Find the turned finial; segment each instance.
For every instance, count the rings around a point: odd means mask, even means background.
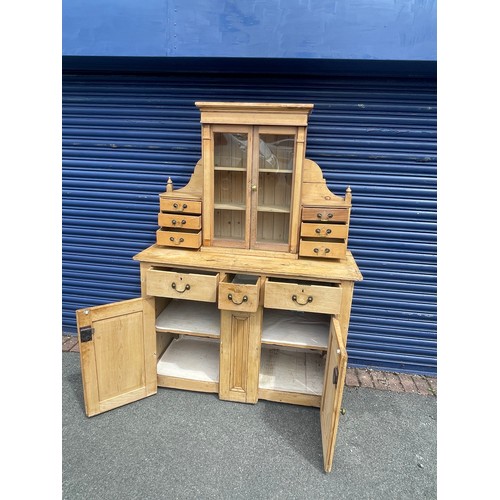
[[[169,177],[167,182],[166,189],[167,192],[172,192],[173,190],[173,183],[170,177]]]
[[[350,204],[352,199],[352,191],[349,185],[346,190],[345,201]]]

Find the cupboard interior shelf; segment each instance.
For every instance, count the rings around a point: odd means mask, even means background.
[[[294,347],[326,351],[328,347],[329,329],[330,319],[328,315],[313,313],[273,309],[264,309],[261,342],[265,344]]]
[[[160,313],[156,319],[156,330],[159,332],[165,332],[188,335],[192,335],[216,338],[220,338],[220,312],[216,303],[206,302],[197,302],[195,308],[190,301],[176,299],[172,299],[165,309]]]
[[[301,350],[295,350],[283,347],[278,349],[267,346],[263,346],[261,351],[259,381],[259,388],[275,391],[280,391],[314,395],[321,395],[323,390],[323,382],[325,363],[325,357],[320,353]]]
[[[263,168],[259,168],[259,172],[268,173],[290,174],[294,173],[293,172],[293,170],[289,169],[281,169]]]
[[[157,364],[157,375],[185,379],[203,382],[219,382],[219,342],[214,339],[185,336],[182,336],[173,340],[161,357]]]
[[[241,172],[245,172],[247,171],[246,167],[240,167],[220,166],[214,166],[214,170],[217,171],[228,171]]]
[[[275,205],[259,205],[257,208],[258,212],[280,213],[288,213],[290,212],[290,208],[285,206]]]
[[[229,203],[215,203],[214,205],[214,209],[219,210],[232,210],[245,211],[247,207],[243,204]]]

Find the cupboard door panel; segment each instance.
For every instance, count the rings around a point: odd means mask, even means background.
[[[255,313],[240,313],[221,310],[221,347],[219,395],[221,399],[249,403],[256,403],[258,398],[258,386],[260,363],[260,333],[262,321],[262,307]]]
[[[347,366],[347,354],[342,337],[340,323],[335,317],[332,317],[331,323],[329,345],[325,371],[322,401],[320,411],[321,426],[324,466],[325,472],[330,472],[332,467],[335,445],[337,434],[345,379]]]
[[[146,299],[134,299],[125,301],[76,311],[79,336],[78,334],[86,415],[92,416],[112,409],[156,393],[156,347],[154,327],[149,328]]]

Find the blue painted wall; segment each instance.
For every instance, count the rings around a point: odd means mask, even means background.
[[[436,61],[436,8],[436,0],[183,0],[149,0],[142,2],[135,0],[62,0],[62,36],[63,56],[137,57],[172,58],[213,57],[366,60],[405,61]]]

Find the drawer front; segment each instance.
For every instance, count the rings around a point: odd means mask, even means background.
[[[347,225],[343,224],[338,224],[304,223],[304,221],[301,225],[301,236],[305,237],[328,238],[347,238],[348,234],[348,229]]]
[[[193,233],[184,232],[172,230],[166,230],[160,229],[156,231],[158,245],[181,248],[192,248],[196,249],[200,247],[202,240],[201,231]]]
[[[170,297],[170,298],[210,302],[216,302],[217,292],[217,286],[219,279],[219,274],[208,275],[184,272],[180,272],[157,269],[150,269],[146,271],[146,293],[151,296]]]
[[[302,211],[302,220],[307,221],[315,221],[338,222],[347,222],[349,217],[348,209],[344,208],[313,207],[304,207]]]
[[[160,198],[160,209],[161,211],[177,213],[182,213],[201,214],[201,201],[193,201],[174,199]]]
[[[340,311],[342,292],[341,287],[336,287],[324,285],[308,285],[289,283],[276,282],[268,279],[265,284],[264,301],[264,307],[277,309],[292,310],[332,314],[338,314]]]
[[[334,243],[322,241],[310,241],[300,240],[299,256],[341,259],[345,258],[346,254],[346,243]]]
[[[260,283],[260,277],[255,285],[243,284],[238,284],[223,282],[219,283],[218,305],[219,309],[223,310],[247,312],[257,312],[259,304]]]
[[[188,229],[197,230],[201,229],[201,216],[193,215],[179,215],[175,214],[159,213],[158,216],[158,225],[164,227],[174,228],[179,229]]]

